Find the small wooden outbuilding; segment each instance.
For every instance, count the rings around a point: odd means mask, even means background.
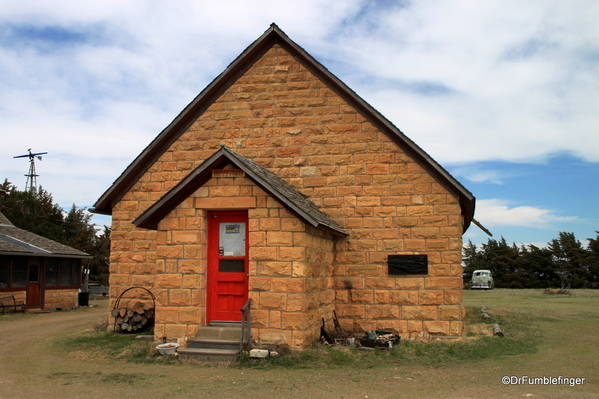
[[[14,296],[15,300],[26,304],[27,309],[58,309],[77,308],[79,300],[79,292],[81,284],[82,262],[91,256],[83,252],[38,235],[16,227],[0,212],[0,297],[6,298]]]

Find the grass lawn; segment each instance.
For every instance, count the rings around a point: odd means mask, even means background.
[[[464,305],[467,309],[467,337],[459,342],[403,343],[400,347],[389,350],[369,352],[335,348],[317,347],[300,353],[264,361],[249,360],[229,365],[193,364],[180,363],[175,357],[147,357],[148,349],[154,344],[130,337],[115,337],[87,327],[70,329],[68,333],[56,333],[53,338],[35,347],[30,355],[45,360],[41,364],[32,358],[24,359],[13,357],[20,374],[3,373],[5,359],[0,356],[0,388],[13,386],[21,390],[3,397],[46,397],[77,398],[82,397],[176,398],[180,397],[223,398],[301,397],[312,398],[503,398],[526,397],[549,398],[596,398],[599,392],[599,378],[597,354],[599,347],[599,291],[573,290],[570,296],[544,295],[541,290],[496,290],[490,291],[465,291]],[[501,379],[506,376],[510,382],[536,378],[584,378],[584,383],[575,385],[504,384]],[[492,323],[498,323],[506,336],[494,338],[490,332]],[[480,318],[480,308],[484,304],[492,320],[486,322]],[[105,318],[106,309],[98,309],[98,315]]]

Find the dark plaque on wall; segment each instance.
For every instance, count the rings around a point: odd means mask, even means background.
[[[424,274],[428,274],[428,264],[427,255],[388,255],[388,269],[389,275],[403,275]]]

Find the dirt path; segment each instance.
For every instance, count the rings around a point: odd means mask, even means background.
[[[45,385],[40,377],[62,367],[64,359],[58,358],[40,349],[59,333],[66,331],[91,327],[93,322],[98,321],[105,315],[105,308],[97,308],[88,308],[71,311],[41,313],[31,312],[25,315],[18,314],[2,316],[0,320],[0,336],[2,340],[0,347],[0,397],[4,398],[31,397],[36,397],[41,388]],[[32,374],[38,377],[32,379]]]

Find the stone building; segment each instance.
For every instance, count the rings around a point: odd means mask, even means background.
[[[273,24],[209,85],[139,155],[95,204],[95,212],[112,215],[110,294],[112,300],[130,286],[147,287],[156,297],[156,336],[184,341],[210,322],[240,320],[240,308],[251,298],[253,340],[262,344],[285,343],[298,349],[318,340],[323,319],[329,324],[334,310],[343,329],[359,332],[383,328],[405,337],[423,332],[448,335],[461,334],[463,326],[461,263],[462,235],[472,221],[475,200],[472,194],[405,135]]]

